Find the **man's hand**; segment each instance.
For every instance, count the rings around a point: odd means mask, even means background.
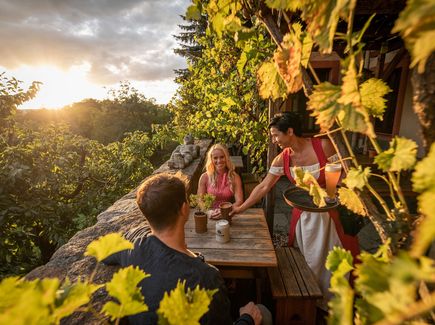
[[[255,325],[260,325],[262,321],[262,316],[260,310],[253,302],[249,302],[248,304],[240,308],[239,313],[240,311],[240,316],[244,314],[248,314],[253,318]]]

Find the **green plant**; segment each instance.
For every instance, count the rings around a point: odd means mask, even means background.
[[[206,213],[211,207],[212,206],[215,199],[215,196],[211,194],[206,193],[206,194],[199,195],[201,194],[191,194],[189,200],[190,198],[190,203],[192,207],[196,207],[198,212],[201,212]]]
[[[98,263],[89,278],[80,278],[76,283],[71,283],[68,279],[62,283],[56,278],[40,279],[29,281],[16,277],[5,278],[0,283],[0,325],[13,324],[21,325],[36,324],[59,324],[62,319],[75,313],[91,313],[101,323],[106,323],[108,318],[118,324],[121,318],[127,316],[147,311],[148,307],[144,302],[144,298],[138,286],[139,282],[150,275],[145,273],[137,267],[130,266],[117,271],[109,282],[97,285],[92,282],[98,266]],[[179,283],[171,292],[165,294],[157,311],[159,318],[159,324],[186,324],[187,318],[190,324],[199,324],[199,319],[208,311],[208,307],[216,290],[207,290],[196,287],[193,291],[189,289],[186,291],[184,283]],[[123,238],[120,234],[113,233],[102,237],[90,243],[85,251],[85,255],[94,257],[98,262],[115,253],[127,249],[133,249],[133,244]],[[95,310],[91,300],[93,294],[100,288],[105,288],[112,300],[106,303],[101,310]]]

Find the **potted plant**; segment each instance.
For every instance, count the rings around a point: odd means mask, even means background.
[[[211,207],[215,199],[215,196],[211,194],[205,194],[201,195],[192,194],[190,197],[190,203],[192,207],[196,207],[197,210],[194,213],[195,225],[195,229],[197,233],[202,233],[207,231],[207,212]]]

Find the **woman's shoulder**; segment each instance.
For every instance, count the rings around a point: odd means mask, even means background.
[[[284,151],[282,152],[275,157],[272,162],[271,166],[276,167],[283,167],[284,163],[283,162],[283,157]]]
[[[205,173],[202,173],[200,177],[199,182],[202,183],[206,184],[208,181],[208,176],[207,172],[203,172]]]

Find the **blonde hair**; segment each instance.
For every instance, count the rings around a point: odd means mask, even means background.
[[[220,150],[224,153],[226,163],[226,167],[228,171],[227,175],[230,186],[231,191],[234,192],[233,183],[235,176],[235,167],[231,161],[229,152],[225,145],[218,143],[210,148],[207,154],[207,158],[205,166],[206,172],[208,176],[209,181],[212,186],[216,187],[217,176],[217,172],[212,158],[212,152],[215,150]]]

